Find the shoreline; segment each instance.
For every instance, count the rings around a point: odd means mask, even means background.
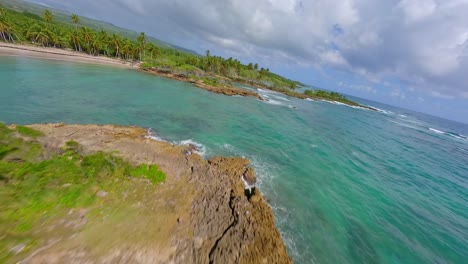
[[[199,88],[215,93],[230,96],[234,96],[253,97],[264,102],[265,99],[260,96],[258,92],[251,91],[233,86],[216,86],[208,84],[200,80],[196,80],[186,75],[171,71],[166,71],[158,69],[144,69],[140,66],[141,62],[131,62],[104,56],[95,56],[80,52],[58,48],[33,46],[34,45],[14,44],[4,42],[0,42],[0,56],[23,57],[61,61],[83,63],[112,66],[120,68],[131,69],[145,73],[178,81],[189,83]],[[241,79],[236,79],[231,81],[233,81],[250,86],[256,89],[264,89],[300,99],[325,100],[325,101],[334,102],[334,100],[312,96],[306,94],[293,91],[281,90],[275,89],[267,86]],[[377,111],[375,108],[359,104],[354,102],[350,103],[344,102],[340,102],[350,106],[359,107],[375,111]]]
[[[4,43],[6,42],[0,42],[0,56],[23,57],[61,61],[83,63],[99,65],[105,65],[130,69],[139,69],[139,63],[132,63],[125,61],[108,57],[90,55],[85,53],[62,49],[58,48],[42,47],[30,45]]]
[[[67,180],[60,182],[54,172],[47,177],[53,179],[47,188],[48,193],[58,192],[63,194],[63,190],[83,186],[91,186],[81,191],[81,195],[92,195],[94,202],[70,209],[55,205],[56,210],[47,215],[40,212],[47,220],[30,223],[30,228],[21,234],[30,242],[18,242],[14,235],[4,237],[7,248],[17,253],[10,255],[12,262],[41,262],[47,260],[51,263],[78,262],[112,263],[121,261],[147,263],[293,263],[288,254],[283,239],[276,226],[273,211],[259,190],[254,187],[256,176],[249,160],[239,157],[214,157],[206,159],[197,154],[193,145],[176,145],[148,137],[148,130],[140,127],[112,125],[70,125],[61,124],[34,124],[23,127],[14,125],[4,126],[1,131],[8,142],[24,142],[0,160],[18,167],[19,161],[32,163],[47,162],[58,155],[65,155],[60,164],[68,161],[74,163],[67,168],[84,164],[86,158],[97,153],[108,153],[123,160],[132,166],[157,166],[165,175],[164,181],[154,186],[149,181],[118,174],[104,174],[100,181],[92,184]],[[33,161],[22,153],[30,148],[30,144],[42,146]],[[10,174],[4,173],[5,185],[9,187]],[[59,178],[72,172],[62,169]],[[14,179],[11,184],[23,184],[20,180]],[[90,179],[99,178],[100,173]],[[70,147],[76,152],[70,154]],[[113,164],[120,164],[114,160]]]

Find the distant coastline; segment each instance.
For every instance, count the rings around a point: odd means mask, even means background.
[[[130,62],[125,60],[102,56],[89,55],[84,53],[71,50],[48,47],[42,47],[30,45],[0,42],[0,56],[6,56],[23,57],[72,62],[111,66],[121,68],[133,69],[159,76],[179,81],[190,83],[197,87],[212,92],[232,96],[237,95],[254,97],[260,100],[265,100],[257,92],[232,86],[220,85],[211,85],[206,83],[201,80],[196,80],[188,76],[171,71],[166,71],[154,68],[150,68],[146,69],[141,67],[141,62]],[[301,99],[313,99],[324,100],[333,102],[333,100],[329,100],[322,98],[315,98],[306,94],[299,93],[291,91],[285,92],[272,89],[265,85],[261,85],[253,83],[247,83],[239,80],[239,82],[256,88],[272,90],[283,94]],[[352,102],[348,105],[361,107],[372,110],[376,109]]]
[[[70,50],[47,47],[42,47],[29,45],[0,42],[0,56],[9,56],[35,58],[52,60],[84,63],[100,65],[107,65],[122,68],[139,69],[139,63],[132,63],[123,60],[102,56],[96,56]]]

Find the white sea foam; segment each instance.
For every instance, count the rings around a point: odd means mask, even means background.
[[[279,101],[269,99],[264,101],[264,102],[268,104],[275,105],[286,106],[288,106],[283,103]]]
[[[320,100],[320,101],[333,104],[338,105],[340,105],[356,109],[364,110],[368,111],[372,110],[364,107],[363,107],[351,105],[336,101]],[[314,101],[314,100],[307,98],[304,100],[313,101]],[[368,107],[370,107],[369,105]]]
[[[332,101],[330,102],[334,104],[347,106],[349,105],[336,101]]]
[[[195,146],[195,153],[196,153],[204,157],[206,156],[207,150],[205,146],[191,139],[179,141],[170,142],[170,141],[164,139],[157,135],[156,131],[155,133],[151,128],[147,130],[147,135],[144,137],[146,138],[158,141],[168,142],[174,145],[183,145],[181,146],[187,145],[191,145]]]
[[[162,141],[167,142],[167,141],[158,136],[157,133],[150,128],[147,131],[147,136],[146,134],[145,138],[152,139],[158,141]]]
[[[196,150],[195,153],[196,153],[204,157],[206,155],[207,151],[206,147],[203,145],[191,139],[187,139],[189,140],[185,140],[178,142],[175,143],[178,145],[191,145],[195,146]]]
[[[417,130],[421,130],[421,127],[414,126],[406,123],[397,122],[395,121],[389,120],[389,121],[398,125],[410,128]]]
[[[280,96],[274,96],[273,94],[273,97],[279,100],[291,102],[289,101],[292,101],[284,97]]]
[[[439,134],[445,134],[445,132],[432,128],[427,128],[431,131]]]
[[[465,135],[454,133],[446,133],[449,135],[454,138],[461,140],[466,141],[468,140],[468,137],[464,136]]]
[[[378,107],[368,106],[371,107],[378,111],[379,112],[386,114],[390,114],[389,115],[391,114],[395,114],[393,112],[377,108]]]
[[[282,95],[281,94],[281,93],[274,91],[262,89],[258,88],[257,91],[261,93],[272,94]]]
[[[309,98],[304,99],[307,101],[312,101],[312,102],[316,100],[314,100]]]

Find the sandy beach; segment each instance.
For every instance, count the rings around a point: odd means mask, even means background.
[[[87,63],[101,65],[106,65],[118,67],[123,68],[130,68],[135,69],[139,68],[139,63],[132,63],[117,59],[107,57],[99,56],[95,56],[69,50],[54,48],[41,47],[0,42],[0,56],[10,56],[36,58],[54,60],[75,62],[82,63]]]

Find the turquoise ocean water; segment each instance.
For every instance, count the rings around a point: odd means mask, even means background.
[[[380,113],[330,103],[301,100],[266,91],[259,92],[271,100],[267,103],[252,98],[230,97],[210,93],[187,84],[132,71],[106,67],[21,58],[0,57],[0,122],[22,124],[51,122],[135,125],[150,128],[162,139],[177,142],[190,140],[199,144],[200,150],[207,158],[214,155],[243,156],[251,159],[259,177],[259,186],[274,210],[277,224],[296,263],[468,263],[468,127],[462,124],[367,101],[361,102],[381,108]]]

